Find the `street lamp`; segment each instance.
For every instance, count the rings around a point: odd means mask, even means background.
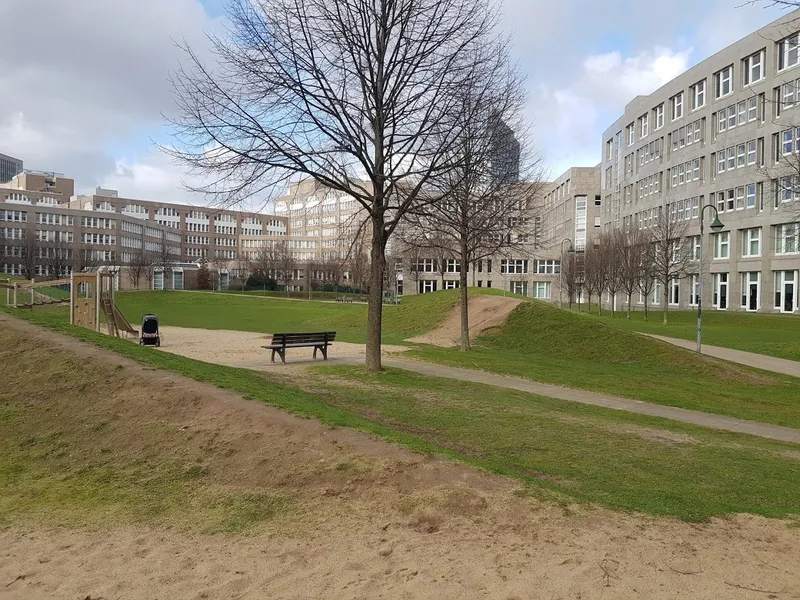
[[[574,251],[573,246],[572,240],[568,238],[564,238],[561,243],[561,261],[559,275],[559,308],[563,308],[563,289],[564,251],[564,243],[569,242],[569,247],[567,251],[569,253]]]
[[[704,214],[706,209],[711,208],[714,212],[714,220],[710,226],[713,232],[718,232],[724,228],[724,224],[719,220],[717,207],[709,204],[702,207],[700,214],[700,234],[698,276],[699,282],[697,320],[697,353],[701,353],[702,344],[701,340],[702,324],[702,310],[703,288],[703,254],[704,220]]]

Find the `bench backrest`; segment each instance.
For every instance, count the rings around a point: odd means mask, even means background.
[[[272,334],[272,344],[288,345],[289,344],[307,344],[331,342],[335,341],[336,332],[315,332],[311,333],[278,333]]]

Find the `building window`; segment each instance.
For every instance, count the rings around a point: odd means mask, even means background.
[[[672,120],[676,120],[683,117],[683,92],[671,97]]]
[[[761,257],[761,228],[751,228],[742,230],[742,257]]]
[[[715,98],[719,99],[731,93],[733,85],[733,65],[731,65],[719,71],[714,75],[715,83]]]
[[[445,273],[460,273],[461,270],[460,265],[460,260],[454,259],[447,259],[445,263]]]
[[[790,223],[776,226],[776,254],[795,254],[800,252],[800,224],[796,223]]]
[[[640,137],[645,138],[649,133],[649,129],[648,114],[646,113],[639,118],[640,130]]]
[[[690,278],[691,286],[690,291],[689,306],[697,306],[699,303],[700,291],[699,280],[699,276],[696,274],[692,274]]]
[[[729,244],[730,232],[721,232],[713,235],[714,243],[714,259],[729,259]]]
[[[728,273],[713,273],[713,306],[719,310],[726,310],[728,306]]]
[[[765,50],[762,50],[748,57],[743,60],[743,82],[744,86],[753,84],[761,80],[764,76],[764,71],[763,67],[765,54]]]
[[[664,127],[664,104],[661,104],[655,108],[655,129],[658,130]]]
[[[512,281],[510,284],[510,292],[514,294],[522,295],[527,296],[527,282]]]
[[[748,311],[754,312],[759,310],[760,306],[760,272],[745,272],[740,273],[741,283],[741,307]]]
[[[506,274],[527,274],[528,270],[528,260],[508,259],[510,260],[501,260],[501,273]]]
[[[559,274],[561,270],[560,260],[535,260],[536,274]]]
[[[437,291],[437,281],[433,280],[423,280],[419,282],[419,293],[423,294],[426,293],[432,293]]]
[[[775,286],[774,307],[784,313],[791,313],[798,309],[797,289],[798,283],[798,271],[775,271],[774,276]]]
[[[540,299],[549,299],[551,296],[551,282],[543,282],[539,281],[533,283],[533,297]]]
[[[691,95],[691,109],[694,110],[701,108],[705,105],[705,87],[707,81],[703,80],[690,87]]]
[[[674,279],[670,281],[669,294],[669,304],[676,306],[680,304],[680,279]]]
[[[635,142],[635,126],[633,122],[626,127],[626,131],[628,142],[628,146],[632,146]]]
[[[460,282],[456,280],[449,280],[444,282],[444,289],[447,290],[457,289],[459,288],[459,284]]]
[[[800,57],[799,48],[800,34],[796,33],[780,41],[778,45],[778,71],[790,68],[798,64]]]

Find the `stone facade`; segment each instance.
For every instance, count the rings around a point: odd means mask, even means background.
[[[651,226],[655,217],[664,212],[688,223],[687,244],[696,245],[702,207],[711,204],[726,227],[718,234],[706,233],[703,243],[704,269],[703,306],[708,308],[770,312],[797,312],[800,277],[800,242],[795,224],[800,213],[799,186],[792,184],[785,194],[780,177],[796,173],[800,116],[800,54],[798,34],[800,11],[795,11],[696,65],[649,96],[640,96],[630,101],[623,115],[605,131],[602,152],[602,229]],[[652,302],[667,301],[677,309],[697,305],[698,275],[690,274],[686,280],[675,282],[672,290],[657,290]],[[712,208],[704,212],[707,225],[714,217]]]

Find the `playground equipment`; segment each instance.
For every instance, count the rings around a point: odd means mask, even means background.
[[[70,302],[69,293],[60,287],[71,285],[71,279],[62,279],[38,282],[25,280],[14,280],[6,279],[0,281],[0,289],[6,289],[6,305],[26,309],[31,309],[35,306],[59,304]],[[54,292],[67,295],[64,297],[53,297]],[[48,287],[50,293],[38,291]]]
[[[115,283],[118,273],[102,266],[96,273],[72,274],[71,283],[70,321],[72,325],[83,327],[99,332],[101,323],[100,314],[102,309],[109,335],[121,338],[123,333],[138,338],[138,333],[115,305]]]

